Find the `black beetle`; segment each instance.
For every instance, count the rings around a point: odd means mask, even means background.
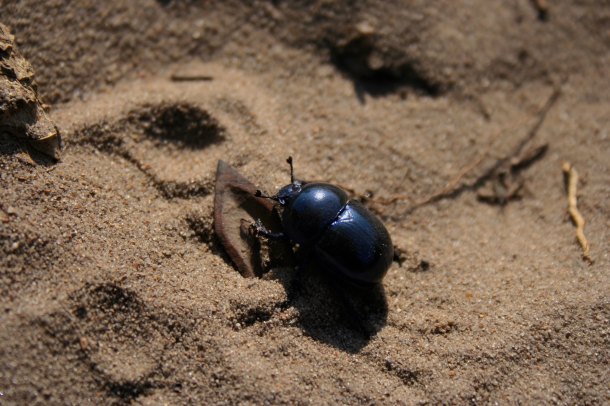
[[[348,199],[347,193],[339,187],[325,183],[307,183],[294,178],[292,158],[286,159],[290,166],[291,184],[284,186],[275,196],[267,196],[257,189],[255,196],[271,199],[277,202],[281,209],[281,221],[283,232],[271,232],[264,227],[261,221],[257,220],[254,226],[258,233],[271,238],[286,238],[305,252],[307,257],[333,276],[361,287],[370,287],[379,283],[388,271],[393,259],[393,247],[389,233],[381,221],[358,201]]]

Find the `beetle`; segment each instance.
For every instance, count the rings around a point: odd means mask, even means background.
[[[295,179],[292,157],[288,157],[287,162],[290,166],[290,184],[282,187],[276,195],[266,195],[257,189],[254,196],[273,200],[277,203],[280,213],[282,232],[270,232],[259,219],[252,225],[256,232],[271,239],[287,239],[305,252],[306,257],[332,276],[356,286],[365,288],[378,285],[387,272],[393,260],[394,250],[390,235],[382,222],[361,203],[356,200],[350,200],[347,193],[342,189],[329,183],[307,182]]]

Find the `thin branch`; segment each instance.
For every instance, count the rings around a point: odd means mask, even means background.
[[[492,148],[497,138],[502,134],[508,131],[512,131],[522,126],[529,118],[522,119],[509,127],[501,130],[492,136],[492,139],[485,149],[482,154],[471,163],[462,168],[456,176],[451,180],[439,191],[431,195],[416,203],[407,210],[407,213],[411,213],[417,209],[432,203],[448,198],[456,197],[466,190],[473,190],[479,187],[496,174],[498,170],[504,166],[509,165],[513,159],[521,154],[524,147],[537,135],[549,112],[561,95],[561,88],[557,86],[544,104],[538,111],[536,115],[537,118],[533,125],[527,133],[517,145],[510,154],[500,159],[490,168],[472,182],[468,183],[461,183],[464,177],[482,164],[487,159]],[[398,195],[381,203],[390,204],[407,198],[406,196]]]
[[[568,211],[573,222],[576,227],[576,237],[583,251],[583,259],[592,265],[593,261],[590,255],[590,247],[587,239],[584,233],[585,220],[577,208],[577,192],[578,174],[573,165],[567,162],[564,162],[562,168],[567,183],[568,203]]]
[[[170,80],[176,82],[180,82],[201,81],[212,81],[214,77],[207,75],[187,75],[177,74],[173,74],[170,76]]]

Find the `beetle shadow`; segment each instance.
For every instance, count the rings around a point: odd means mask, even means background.
[[[387,324],[388,306],[384,288],[382,284],[378,284],[366,289],[356,287],[334,278],[324,273],[322,269],[312,266],[293,269],[285,268],[281,271],[271,270],[272,278],[278,280],[283,284],[288,296],[288,305],[297,309],[299,314],[298,321],[299,325],[307,335],[314,339],[349,353],[358,353]]]

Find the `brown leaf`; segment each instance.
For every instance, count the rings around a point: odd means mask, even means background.
[[[261,276],[263,272],[263,266],[261,262],[260,244],[257,238],[249,231],[249,225],[260,219],[266,227],[272,230],[281,230],[280,218],[275,210],[273,200],[255,197],[256,187],[236,170],[224,161],[220,160],[217,166],[214,206],[214,229],[222,245],[242,276],[247,277]],[[274,256],[284,257],[289,256],[291,251],[290,246],[286,241],[280,244],[274,243],[272,247]]]

